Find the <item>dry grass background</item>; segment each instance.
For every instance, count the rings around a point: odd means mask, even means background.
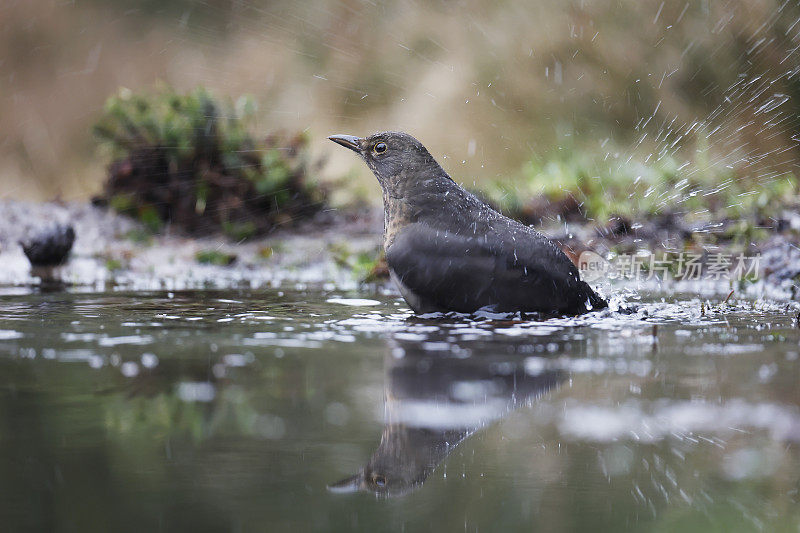
[[[104,161],[89,132],[106,98],[120,88],[149,89],[159,80],[184,90],[204,84],[219,96],[254,95],[260,104],[258,128],[265,133],[277,129],[309,131],[316,151],[331,154],[325,173],[330,177],[351,174],[354,187],[377,199],[378,187],[350,155],[327,144],[323,137],[331,133],[363,134],[386,129],[406,130],[420,138],[460,182],[516,177],[526,160],[550,158],[567,151],[582,151],[625,164],[632,155],[643,162],[668,151],[688,160],[695,172],[710,164],[729,165],[743,175],[768,178],[797,169],[800,103],[800,9],[796,2],[784,0],[675,1],[631,0],[504,2],[473,1],[387,2],[352,0],[273,1],[211,0],[114,1],[6,0],[0,9],[0,198],[82,199],[97,191],[105,176]],[[711,146],[701,166],[691,154]]]

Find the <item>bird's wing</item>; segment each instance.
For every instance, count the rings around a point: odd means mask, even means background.
[[[583,297],[577,270],[565,255],[544,237],[526,232],[467,235],[439,230],[416,223],[407,226],[400,231],[386,252],[387,262],[400,283],[416,295],[442,309],[470,312],[486,306],[493,306],[496,310],[563,311],[574,309],[576,298]]]

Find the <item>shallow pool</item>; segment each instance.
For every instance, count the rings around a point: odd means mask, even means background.
[[[328,529],[614,531],[705,531],[796,530],[800,524],[800,335],[795,312],[784,305],[757,302],[705,303],[686,297],[632,303],[628,311],[535,322],[506,317],[412,316],[401,299],[333,291],[274,291],[3,295],[0,299],[0,516],[4,530],[117,531],[255,531]]]

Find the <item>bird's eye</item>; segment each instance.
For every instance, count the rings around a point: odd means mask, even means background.
[[[373,150],[376,154],[380,154],[384,153],[387,149],[387,145],[383,142],[379,142],[374,146]]]
[[[374,474],[373,477],[373,481],[376,486],[381,488],[386,486],[386,480],[385,476],[378,474]]]

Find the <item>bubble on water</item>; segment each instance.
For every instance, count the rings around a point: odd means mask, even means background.
[[[731,355],[762,352],[763,348],[763,344],[756,344],[716,343],[706,343],[696,346],[686,346],[685,353],[692,355],[708,355],[712,354],[727,355]]]
[[[764,364],[759,367],[758,376],[760,382],[765,383],[769,382],[776,375],[778,371],[778,366],[774,363],[769,364]]]
[[[451,343],[445,342],[421,342],[421,349],[425,351],[440,352],[448,352],[453,351],[454,347]]]
[[[101,346],[133,345],[143,345],[153,343],[153,337],[148,335],[129,335],[131,336],[109,337],[101,338],[98,343]]]
[[[330,298],[326,300],[327,303],[331,303],[349,306],[374,306],[379,305],[382,303],[376,300],[367,299],[349,298]]]
[[[527,375],[533,376],[537,376],[543,373],[548,367],[548,360],[544,358],[540,357],[529,357],[524,360],[524,368]]]
[[[182,401],[189,402],[209,402],[215,399],[216,393],[214,386],[208,382],[180,382],[177,387],[177,395]]]
[[[126,361],[120,365],[120,371],[123,376],[130,378],[137,376],[139,373],[139,365],[132,361]]]
[[[142,354],[141,359],[142,366],[149,369],[155,368],[158,364],[159,361],[157,356],[155,354],[147,352]]]
[[[248,352],[245,354],[239,354],[233,353],[224,355],[222,359],[225,365],[231,367],[242,367],[252,363],[255,359],[253,352]]]
[[[773,439],[800,441],[800,413],[795,407],[767,403],[755,404],[736,399],[722,404],[698,401],[686,402],[677,401],[649,406],[644,402],[631,400],[615,408],[593,405],[568,404],[558,425],[561,432],[566,436],[581,440],[605,442],[623,439],[647,442],[654,442],[665,439],[692,440],[694,434],[728,434],[750,429],[766,431]]]
[[[12,330],[0,330],[0,340],[9,340],[21,338],[23,337],[23,334],[20,332]]]
[[[464,402],[479,402],[492,394],[497,392],[498,387],[497,384],[490,380],[475,380],[473,381],[458,381],[453,383],[450,388],[450,394],[453,399]]]

